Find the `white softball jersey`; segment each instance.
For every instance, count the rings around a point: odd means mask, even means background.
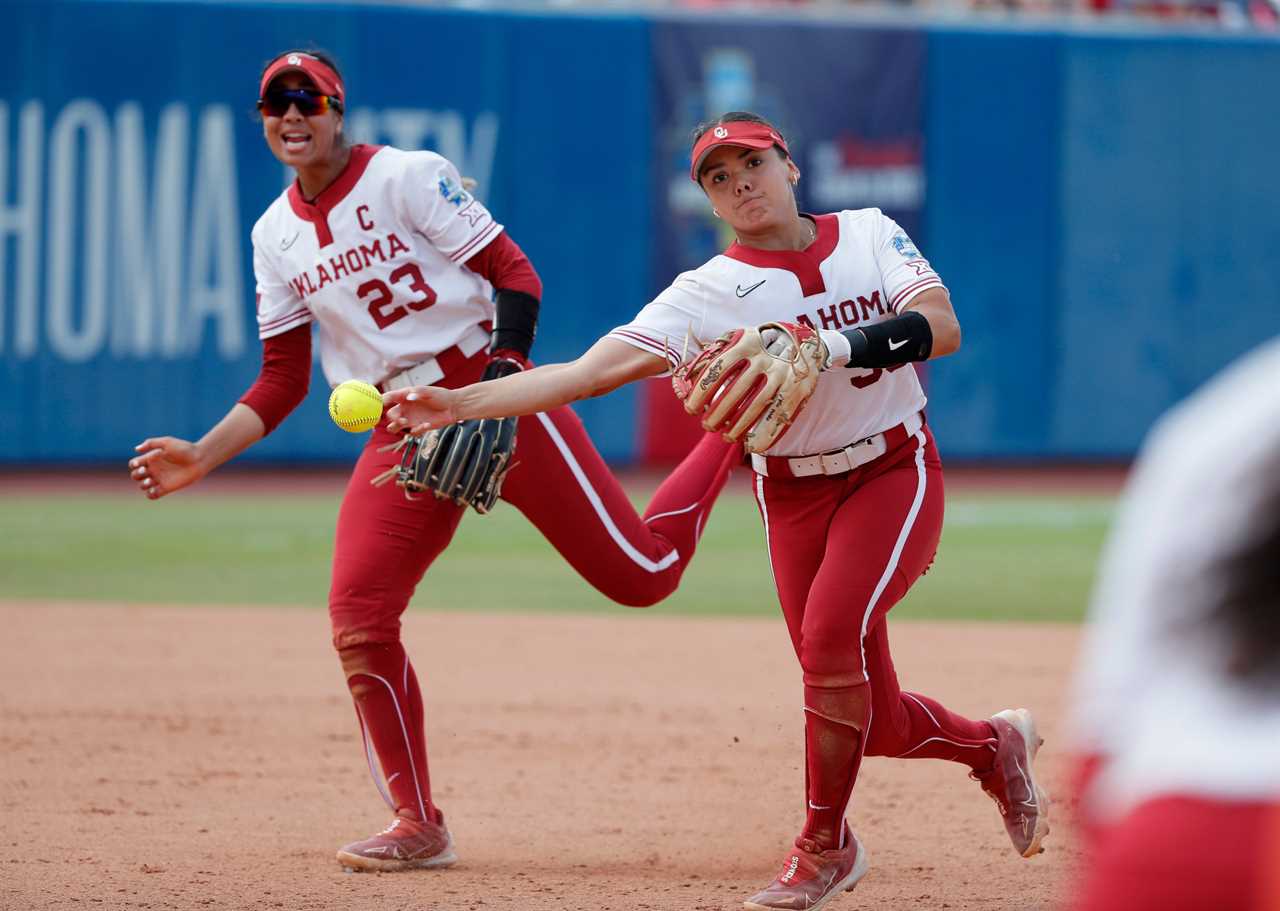
[[[1162,795],[1186,795],[1227,800],[1280,799],[1280,696],[1273,687],[1249,687],[1226,672],[1230,632],[1209,618],[1223,593],[1223,562],[1254,534],[1280,476],[1280,396],[1275,395],[1275,377],[1280,374],[1280,342],[1277,338],[1239,362],[1162,419],[1149,435],[1124,495],[1104,553],[1075,689],[1073,725],[1077,748],[1104,760],[1088,808],[1102,819],[1115,818],[1147,799]]]
[[[478,200],[463,188],[457,169],[446,158],[429,151],[408,152],[390,147],[354,146],[348,168],[311,203],[304,200],[296,182],[265,211],[252,230],[259,336],[264,339],[317,320],[322,366],[331,385],[353,378],[376,384],[455,345],[470,357],[488,344],[488,332],[480,325],[494,319],[491,284],[463,265],[504,230]]]
[[[673,368],[694,358],[703,347],[729,330],[774,321],[802,322],[821,330],[841,330],[872,325],[896,317],[920,293],[943,283],[900,226],[876,208],[816,216],[817,237],[804,251],[768,251],[734,245],[695,270],[681,274],[628,324],[614,329],[608,336],[667,359]],[[923,408],[927,400],[914,369],[906,365],[890,369],[832,367],[821,375],[816,389],[797,421],[767,453],[776,456],[810,455],[834,450],[893,427]]]

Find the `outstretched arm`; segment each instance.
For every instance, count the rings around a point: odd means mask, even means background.
[[[635,380],[658,375],[670,367],[665,359],[612,338],[602,338],[578,359],[568,363],[545,365],[499,379],[451,390],[434,386],[406,388],[387,393],[383,397],[389,416],[388,430],[419,434],[433,428],[469,419],[517,416],[547,411],[571,402],[604,394]]]
[[[306,397],[311,367],[311,325],[302,325],[264,341],[262,369],[254,384],[220,422],[196,443],[170,436],[150,437],[135,447],[137,455],[129,461],[130,475],[143,494],[154,500],[191,485],[272,431]]]
[[[169,436],[148,438],[134,448],[139,454],[129,462],[132,477],[142,493],[151,499],[157,499],[191,485],[263,437],[267,431],[262,418],[251,407],[238,402],[219,423],[196,443]]]

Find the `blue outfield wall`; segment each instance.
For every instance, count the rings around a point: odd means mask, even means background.
[[[0,461],[119,460],[146,434],[197,437],[220,418],[252,381],[259,366],[249,234],[252,224],[284,185],[284,172],[265,146],[253,110],[260,68],[274,53],[299,43],[325,46],[340,59],[348,91],[347,131],[356,139],[440,151],[481,182],[478,193],[538,266],[546,297],[535,356],[544,362],[574,357],[611,326],[624,322],[647,301],[651,235],[647,167],[651,126],[647,23],[637,19],[504,16],[394,8],[231,4],[75,2],[0,3],[14,46],[0,60],[0,374],[14,394],[0,402]],[[326,414],[327,387],[316,369],[309,399],[271,436],[242,459],[348,459],[364,440],[336,430]],[[579,408],[603,453],[625,461],[635,448],[635,392],[625,391]]]
[[[1015,32],[995,34],[939,30],[930,35],[928,65],[926,250],[951,289],[965,332],[959,355],[931,364],[931,418],[949,455],[967,457],[1100,459],[1130,457],[1155,418],[1236,357],[1280,330],[1280,218],[1280,171],[1274,164],[1280,129],[1270,87],[1280,84],[1280,41],[1265,39]]]
[[[804,176],[801,203],[813,210],[878,204],[906,224],[951,288],[966,338],[960,354],[929,365],[930,418],[951,458],[1105,458],[1130,456],[1154,417],[1256,341],[1280,330],[1280,275],[1277,270],[1280,119],[1269,115],[1267,87],[1280,85],[1280,41],[796,22],[765,19],[500,14],[373,6],[0,0],[12,45],[0,61],[0,375],[13,393],[0,402],[0,462],[121,460],[145,434],[200,435],[243,392],[258,370],[249,227],[285,182],[252,115],[258,69],[274,51],[314,41],[339,55],[350,93],[347,129],[357,139],[439,150],[481,181],[480,195],[534,260],[547,285],[537,359],[568,359],[632,314],[679,270],[723,240],[680,178],[685,130],[707,111],[749,102],[791,129]],[[246,459],[348,459],[362,439],[339,433],[324,416],[325,386],[317,370],[308,402]],[[618,462],[637,455],[638,396],[627,390],[578,406],[603,453]]]

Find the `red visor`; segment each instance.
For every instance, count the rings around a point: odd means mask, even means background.
[[[309,54],[298,52],[290,52],[274,60],[266,69],[261,80],[259,97],[264,97],[270,84],[276,77],[288,72],[294,71],[304,73],[323,94],[337,98],[341,104],[345,101],[344,90],[340,79],[335,71],[319,59]]]
[[[691,179],[698,184],[701,166],[707,155],[715,148],[726,145],[762,150],[778,145],[789,157],[789,150],[782,136],[771,125],[746,121],[735,121],[709,128],[696,142],[691,155]]]

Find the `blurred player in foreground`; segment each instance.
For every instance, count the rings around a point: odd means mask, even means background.
[[[574,363],[543,366],[499,381],[456,389],[418,387],[387,394],[394,425],[418,432],[460,420],[537,412],[675,369],[677,378],[707,341],[738,327],[787,320],[813,344],[813,327],[821,325],[825,362],[803,413],[777,442],[753,459],[755,486],[776,587],[803,676],[806,765],[806,824],[773,883],[746,903],[748,909],[817,909],[857,883],[867,870],[867,854],[844,820],[862,755],[944,759],[964,764],[998,803],[1015,850],[1026,857],[1036,854],[1048,829],[1048,801],[1035,782],[1033,762],[1041,740],[1026,710],[1004,710],[989,720],[969,720],[923,695],[901,692],[891,658],[885,614],[927,569],[937,549],[943,517],[942,469],[933,437],[922,416],[926,399],[911,363],[951,353],[959,346],[960,329],[942,281],[901,229],[876,208],[814,216],[799,213],[793,188],[801,176],[781,134],[757,115],[734,111],[701,128],[691,152],[691,178],[707,195],[714,212],[734,229],[738,242],[703,266],[681,275],[630,323],[609,333]]]
[[[1091,836],[1092,857],[1074,911],[1280,911],[1280,394],[1280,340],[1275,340],[1238,362],[1159,422],[1147,441],[1126,492],[1102,563],[1077,689],[1076,740],[1085,758],[1082,808]]]
[[[465,189],[453,164],[435,153],[347,143],[343,133],[344,86],[334,62],[315,52],[288,51],[269,63],[260,77],[260,106],[266,143],[277,159],[296,170],[297,180],[268,209],[252,230],[263,365],[257,381],[221,422],[195,443],[166,436],[144,440],[129,467],[142,493],[155,500],[196,482],[270,432],[303,400],[311,373],[311,321],[319,322],[323,368],[331,386],[354,377],[390,389],[428,382],[453,387],[522,371],[534,336],[542,284],[529,261],[480,202]],[[426,495],[410,501],[394,486],[369,485],[401,461],[385,423],[372,432],[351,476],[337,521],[329,606],[335,647],[346,675],[374,779],[396,818],[384,832],[340,849],[337,859],[350,868],[376,870],[447,866],[455,859],[450,835],[430,794],[422,701],[417,677],[400,642],[400,617],[425,570],[449,543],[465,509],[455,501]],[[512,467],[500,494],[525,514],[585,579],[616,602],[649,605],[673,592],[693,552],[708,512],[742,450],[709,434],[657,492],[642,520],[569,408],[559,408],[519,421]],[[464,460],[477,438],[456,436]]]

